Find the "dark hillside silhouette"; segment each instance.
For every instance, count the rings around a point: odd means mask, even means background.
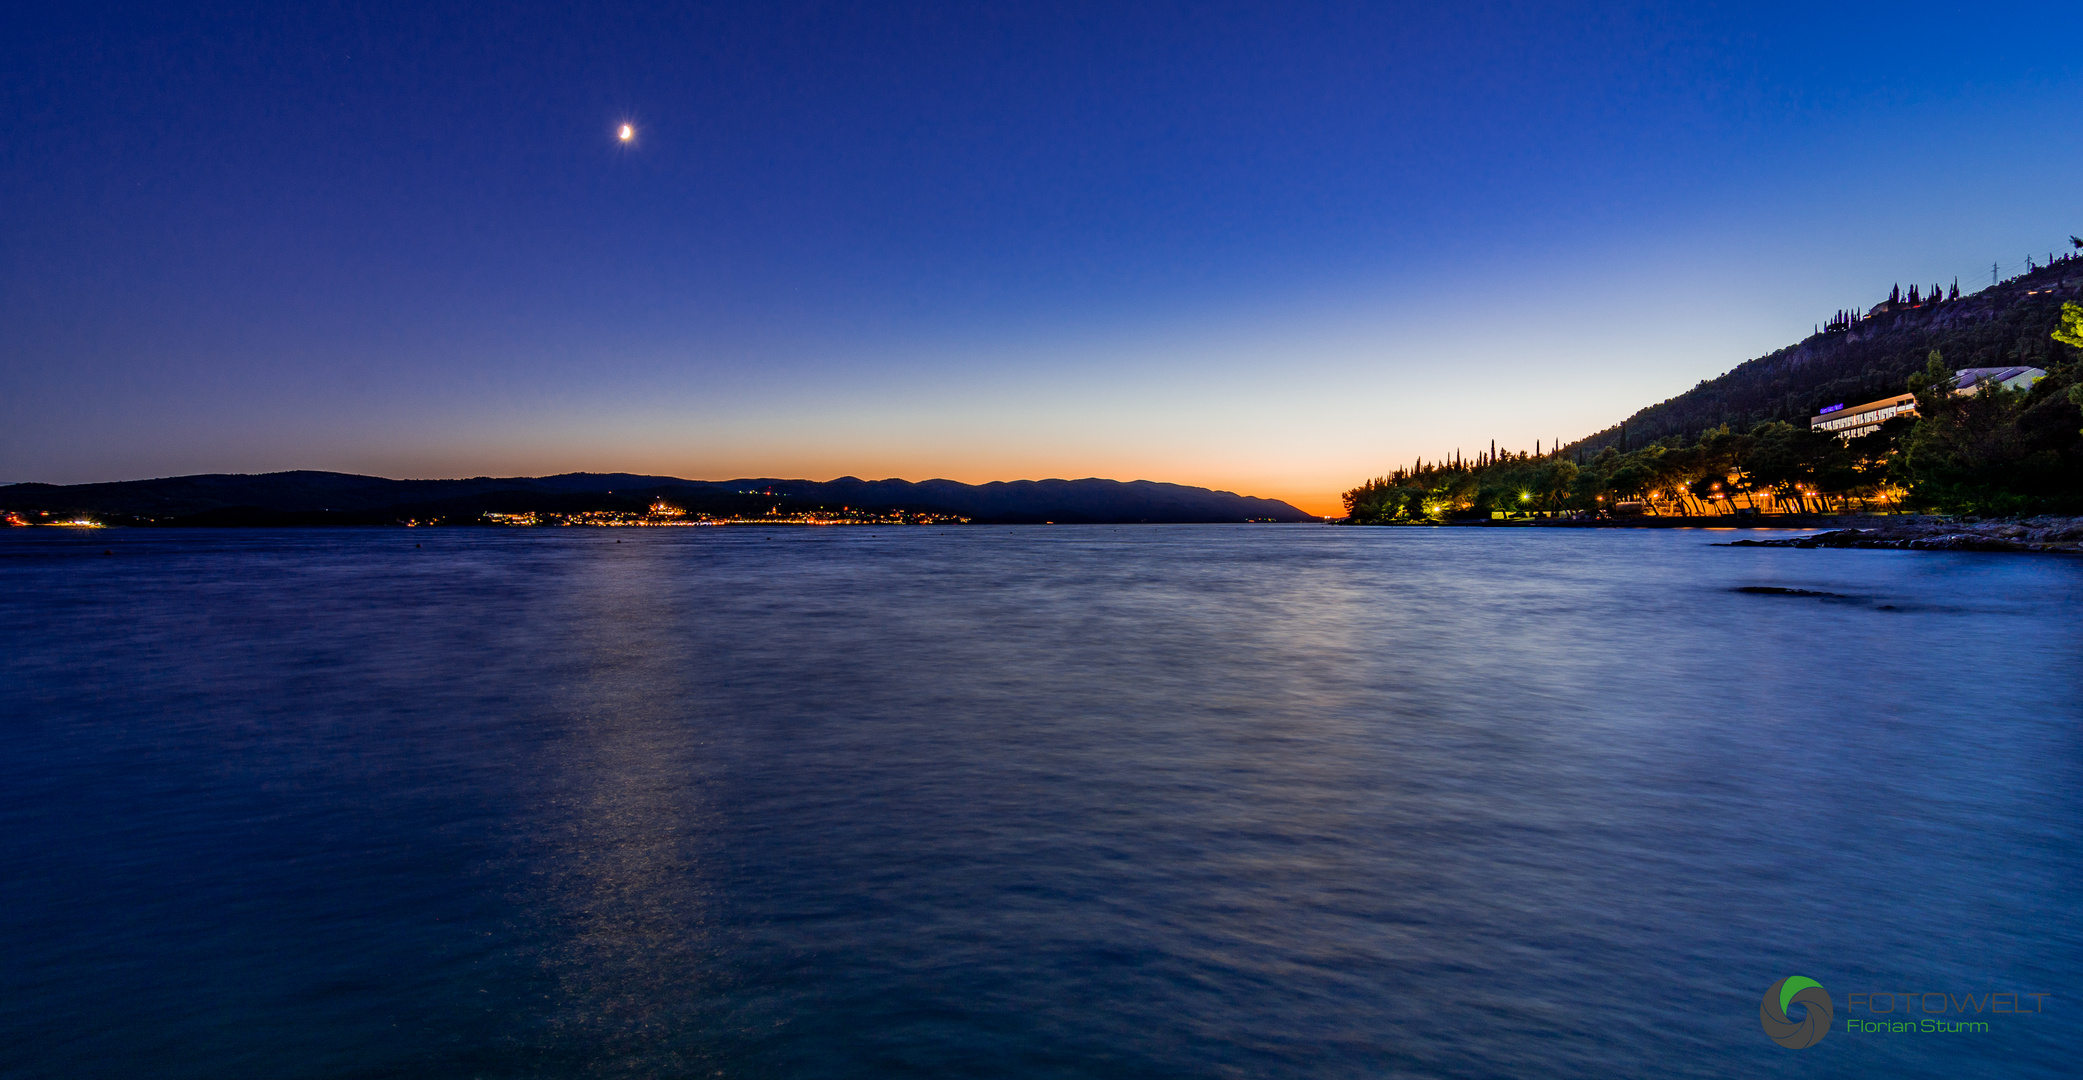
[[[24,483],[0,488],[0,510],[91,514],[149,524],[230,525],[366,525],[413,519],[462,522],[487,513],[638,511],[659,500],[690,512],[722,517],[846,508],[952,514],[987,523],[1199,523],[1320,520],[1284,502],[1167,483],[1097,479],[995,482],[975,486],[952,481],[749,479],[704,482],[657,476],[577,473],[538,477],[403,480],[316,471],[257,474],[216,474],[69,486]]]

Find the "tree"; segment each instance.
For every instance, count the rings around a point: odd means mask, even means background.
[[[1579,472],[1578,467],[1569,460],[1558,460],[1547,464],[1540,472],[1536,494],[1543,505],[1551,511],[1562,508],[1570,494],[1572,486]]]
[[[2061,311],[2061,322],[2051,335],[2055,340],[2074,347],[2083,348],[2083,306],[2072,302],[2064,302]]]
[[[1625,457],[1611,473],[1607,486],[1616,499],[1642,498],[1650,490],[1660,485],[1666,471],[1663,460],[1668,455],[1665,447],[1652,445]]]
[[[1760,425],[1751,431],[1751,446],[1743,465],[1754,487],[1772,492],[1776,499],[1799,502],[1803,489],[1822,490],[1826,476],[1835,486],[1851,475],[1850,455],[1843,442],[1834,433],[1809,429],[1778,421],[1772,421]],[[1841,492],[1850,484],[1834,488]]]
[[[1342,497],[1349,520],[1357,524],[1383,524],[1396,519],[1402,512],[1407,501],[1406,493],[1399,477],[1378,477],[1344,493]]]
[[[2075,364],[2063,364],[2028,390],[2010,390],[1985,382],[1972,395],[1955,394],[1953,374],[1934,350],[1924,371],[1909,380],[1909,390],[1917,396],[1918,417],[1897,457],[1918,501],[1951,512],[2008,514],[2083,509],[2083,442],[2079,442],[2073,391]]]
[[[2083,348],[2083,305],[2065,301],[2061,310],[2061,322],[2051,335],[2055,340],[2074,347]],[[2083,408],[2083,380],[2079,380],[2068,388],[2066,398],[2072,404]],[[2083,249],[2083,242],[2078,242],[2077,246]]]
[[[1819,484],[1825,492],[1845,494],[1864,489],[1869,495],[1877,493],[1895,479],[1891,469],[1896,450],[1915,425],[1914,415],[1898,415],[1889,419],[1873,430],[1846,441],[1842,469],[1832,468],[1819,477]]]

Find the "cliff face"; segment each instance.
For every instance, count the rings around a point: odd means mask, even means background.
[[[2043,368],[2062,359],[2062,347],[2051,340],[2063,301],[2083,300],[2083,258],[2053,264],[1954,301],[1877,314],[1842,331],[1826,332],[1743,364],[1680,395],[1640,410],[1624,421],[1626,443],[1633,448],[1674,435],[1692,437],[1723,424],[1738,432],[1772,419],[1805,425],[1821,408],[1834,404],[1857,404],[1904,392],[1906,377],[1922,368],[1934,347],[1953,368],[2029,365]],[[1592,452],[1621,443],[1623,425],[1616,425],[1563,448],[1565,452]]]

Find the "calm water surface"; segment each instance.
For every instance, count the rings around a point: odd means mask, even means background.
[[[25,1077],[1090,1076],[1181,1077],[2072,1076],[2083,1031],[2083,561],[1990,555],[1718,548],[1728,533],[1345,529],[1233,527],[0,533],[0,1074]],[[1853,992],[2050,992],[2041,1015],[2000,1016],[1985,1035],[1846,1035]],[[1764,987],[1793,973],[1818,979],[1835,999],[1840,1029],[1808,1051],[1777,1048],[1757,1022]],[[1825,599],[1736,593],[1752,584],[1837,593]]]

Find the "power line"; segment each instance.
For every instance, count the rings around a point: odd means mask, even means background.
[[[2059,256],[2051,255],[2046,263],[2041,263],[2031,256],[2027,256],[2018,263],[2005,264],[2000,261],[1994,261],[1990,264],[1991,288],[2000,285],[2006,280],[2055,266],[2062,261]],[[1864,321],[1867,308],[1863,305],[1858,305],[1848,310],[1853,323]],[[2079,253],[2074,261],[2083,263],[2083,253]],[[1963,293],[1961,298],[1965,299],[1974,294]]]

